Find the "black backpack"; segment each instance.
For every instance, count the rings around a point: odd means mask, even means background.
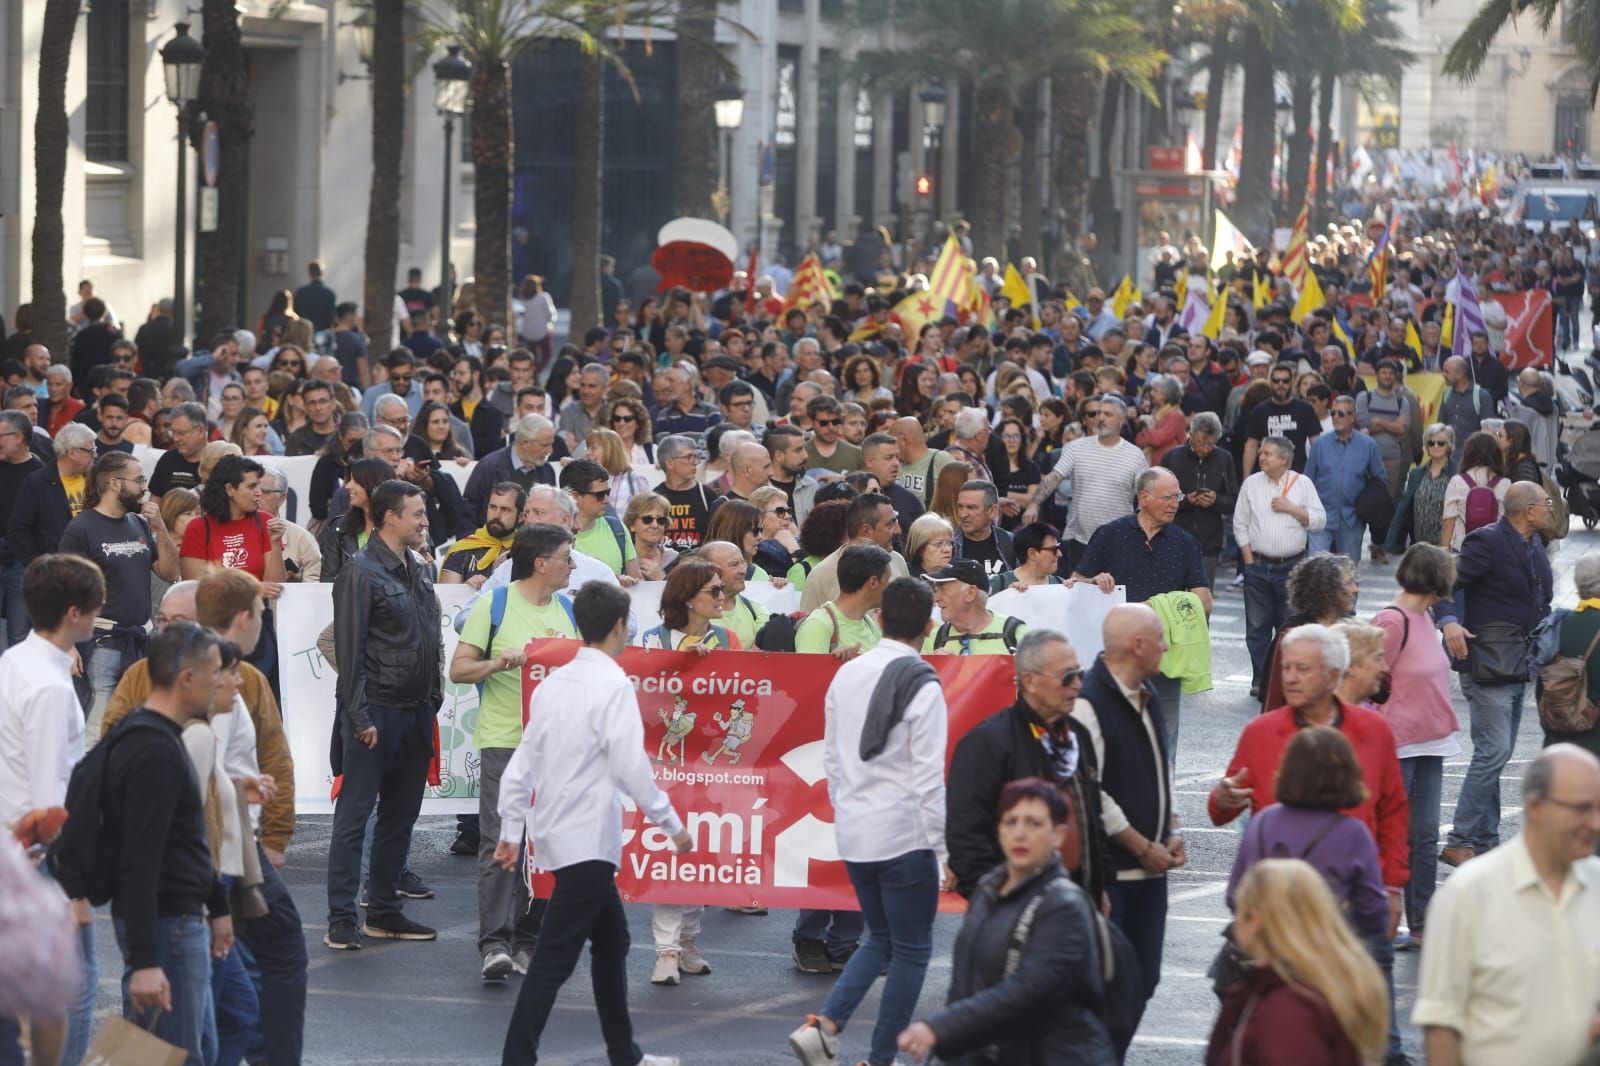
[[[1002,633],[980,633],[967,635],[967,640],[1003,640],[1008,652],[1014,655],[1020,638],[1017,635],[1022,623],[1018,618],[1008,616],[1004,619]],[[941,648],[954,632],[952,624],[945,621],[936,630],[933,647],[936,649]]]
[[[160,725],[141,716],[131,714],[120,722],[88,752],[72,771],[65,800],[68,817],[59,834],[50,844],[46,861],[51,874],[70,899],[85,899],[93,906],[104,905],[113,898],[117,865],[118,840],[109,830],[103,789],[113,747],[124,737],[141,730],[161,731]]]

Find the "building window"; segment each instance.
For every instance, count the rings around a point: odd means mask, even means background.
[[[128,0],[93,0],[87,20],[87,44],[88,48],[85,153],[89,160],[99,162],[125,162],[129,154],[130,13]]]
[[[1591,114],[1585,93],[1564,92],[1557,97],[1555,111],[1555,140],[1554,149],[1557,154],[1580,156],[1587,153],[1588,145],[1588,126]]]

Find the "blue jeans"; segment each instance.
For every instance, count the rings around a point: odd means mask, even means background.
[[[837,958],[851,951],[858,945],[864,925],[861,913],[856,911],[839,911],[803,909],[798,912],[791,938],[796,941],[809,939],[823,941],[830,956]]]
[[[1135,880],[1111,880],[1107,889],[1111,905],[1110,919],[1130,941],[1139,964],[1146,1004],[1159,983],[1164,943],[1165,925],[1168,906],[1168,885],[1166,877],[1149,877]]]
[[[86,671],[93,698],[86,725],[87,745],[91,747],[100,739],[104,713],[123,673],[123,661],[120,642],[107,637],[102,647],[99,638],[90,642],[92,649],[87,658]]]
[[[210,930],[205,918],[198,916],[157,918],[157,964],[165,974],[171,989],[172,1009],[152,1018],[151,1013],[134,1009],[129,992],[129,985],[133,969],[125,963],[128,953],[125,924],[120,918],[114,921],[116,937],[125,960],[122,982],[123,1014],[125,1018],[152,1031],[157,1037],[187,1052],[186,1066],[211,1066],[217,1055],[217,1037],[211,985]]]
[[[1459,682],[1469,704],[1473,750],[1457,803],[1453,826],[1447,839],[1450,847],[1470,846],[1480,854],[1499,845],[1501,772],[1513,753],[1521,719],[1525,684],[1482,686],[1463,673]]]
[[[1379,966],[1384,976],[1388,991],[1390,1011],[1390,1025],[1387,1039],[1386,1056],[1398,1055],[1403,1051],[1395,1005],[1394,966],[1395,953],[1393,943],[1386,931],[1366,941],[1366,945],[1374,960]]]
[[[212,961],[211,986],[217,1034],[217,1051],[215,1061],[208,1066],[239,1066],[255,1036],[260,1023],[260,1006],[256,990],[246,969],[243,956],[248,949],[237,943],[225,958]]]
[[[1308,550],[1312,552],[1334,552],[1347,556],[1359,565],[1365,528],[1364,524],[1354,517],[1348,525],[1339,524],[1339,516],[1330,512],[1327,526],[1322,530],[1313,531],[1308,534]]]
[[[868,1062],[873,1066],[887,1066],[895,1061],[898,1035],[912,1020],[931,953],[931,932],[938,905],[939,869],[933,852],[926,848],[883,861],[845,864],[865,920],[867,935],[844,969],[820,1013],[842,1030],[887,964],[888,973],[872,1039]]]
[[[30,620],[22,595],[22,578],[25,567],[18,563],[13,562],[0,565],[0,614],[4,620],[4,630],[0,634],[4,641],[3,649],[19,643],[26,637],[30,627]]]
[[[18,1019],[0,1014],[0,1066],[26,1066],[26,1058],[20,1045],[21,1029]]]
[[[1178,678],[1172,678],[1158,672],[1151,680],[1160,704],[1165,724],[1167,751],[1170,766],[1175,768],[1178,745],[1179,721],[1181,709],[1182,681]]]
[[[1259,559],[1244,568],[1244,600],[1246,624],[1246,642],[1252,665],[1252,687],[1264,686],[1266,679],[1266,660],[1274,636],[1288,616],[1287,577],[1294,563],[1270,564]]]
[[[79,927],[79,950],[83,976],[83,982],[78,995],[69,1012],[61,1059],[59,1066],[77,1066],[86,1055],[93,1036],[93,1017],[98,997],[98,973],[93,924]],[[41,869],[43,877],[50,876]]]
[[[1423,932],[1427,908],[1436,887],[1443,764],[1443,756],[1417,756],[1399,759],[1403,782],[1409,805],[1410,878],[1404,892],[1405,907],[1408,930],[1415,936]]]

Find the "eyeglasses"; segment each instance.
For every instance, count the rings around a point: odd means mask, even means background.
[[[1068,687],[1080,681],[1084,676],[1086,671],[1080,666],[1069,669],[1063,672],[1060,676],[1060,682],[1063,687]]]
[[[412,375],[404,375],[390,374],[389,381],[394,384],[410,384],[414,379]]]
[[[638,421],[636,416],[629,414],[619,414],[612,417],[612,424],[615,425],[621,423],[634,423]]]
[[[577,495],[589,496],[597,501],[604,501],[608,499],[611,491],[609,487],[601,490],[583,491],[578,492]]]
[[[148,483],[148,478],[144,476],[140,476],[136,478],[126,478],[118,476],[114,479],[121,481],[138,485],[144,485]]]
[[[786,506],[778,506],[767,511],[766,513],[776,515],[783,518],[789,518],[792,514],[792,510]]]
[[[1600,804],[1594,803],[1576,803],[1557,799],[1551,796],[1544,796],[1544,800],[1557,806],[1570,811],[1584,818],[1592,818],[1600,815]]]
[[[1059,554],[1061,550],[1061,546],[1058,542],[1057,544],[1042,546],[1036,550],[1044,553]]]
[[[837,419],[827,420],[818,418],[814,420],[814,424],[819,427],[827,428],[840,426],[842,423],[842,419]]]
[[[569,566],[573,565],[573,559],[570,553],[563,555],[548,555],[536,557],[561,565]]]
[[[664,515],[640,515],[636,520],[645,525],[660,525],[664,527],[670,523],[669,517]]]
[[[710,594],[713,598],[720,599],[725,597],[726,593],[726,586],[721,583],[707,586],[699,591]]]
[[[1449,442],[1445,440],[1431,440],[1427,442],[1427,447],[1449,447]]]
[[[1349,417],[1355,417],[1355,411],[1335,409],[1331,412],[1334,417],[1344,418]]]
[[[1273,385],[1288,385],[1292,384],[1293,379],[1288,377],[1272,377],[1270,380]]]

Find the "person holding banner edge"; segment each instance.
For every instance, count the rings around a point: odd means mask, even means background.
[[[536,1063],[539,1042],[559,990],[575,969],[586,941],[591,944],[594,999],[612,1066],[678,1066],[678,1058],[643,1054],[634,1041],[627,1006],[626,960],[631,938],[615,879],[621,863],[621,796],[626,793],[652,822],[670,835],[677,854],[690,852],[693,841],[666,794],[657,785],[645,751],[642,717],[634,688],[616,660],[628,642],[629,597],[621,588],[590,581],[573,598],[574,621],[584,644],[572,662],[551,672],[530,699],[528,725],[502,776],[499,802],[500,830],[494,858],[507,871],[517,871],[525,833],[541,866],[553,870],[555,881],[544,923],[510,1021],[502,1055],[502,1066]],[[527,798],[537,791],[540,803],[530,809]]]

